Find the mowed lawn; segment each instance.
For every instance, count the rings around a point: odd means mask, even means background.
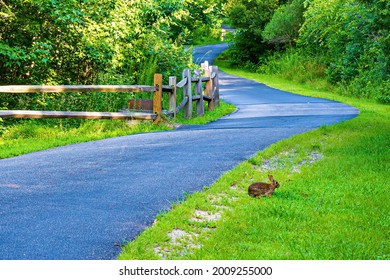
[[[187,196],[186,202],[173,202],[171,211],[162,213],[158,216],[154,225],[125,247],[118,259],[307,259],[374,260],[389,259],[390,219],[390,107],[365,100],[338,96],[326,91],[318,91],[270,76],[264,76],[223,68],[229,73],[263,81],[272,86],[301,94],[338,100],[356,107],[360,110],[360,115],[354,119],[335,125],[323,127],[276,143],[224,175],[213,186],[205,186],[204,191]],[[271,198],[255,199],[247,195],[247,188],[253,181],[267,181],[267,174],[272,174],[281,185]]]

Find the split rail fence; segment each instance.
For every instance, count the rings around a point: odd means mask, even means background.
[[[67,118],[90,119],[119,119],[142,120],[150,120],[156,123],[161,122],[163,114],[174,118],[180,110],[184,110],[184,118],[193,118],[194,105],[196,108],[196,112],[197,116],[202,116],[205,111],[205,102],[207,102],[209,111],[213,111],[215,106],[219,106],[219,92],[218,67],[214,66],[210,66],[206,62],[201,65],[202,69],[196,70],[192,73],[190,69],[183,70],[182,80],[177,83],[177,79],[174,75],[169,77],[169,85],[163,85],[162,74],[154,74],[154,86],[136,85],[73,85],[51,86],[30,86],[26,85],[4,86],[0,86],[0,93],[18,94],[39,93],[59,93],[82,92],[133,93],[153,92],[153,100],[144,100],[130,99],[128,102],[128,109],[117,112],[93,112],[71,111],[48,111],[26,110],[0,110],[0,117],[5,118]],[[166,111],[162,108],[163,93],[168,93],[169,107]],[[183,88],[183,99],[177,106],[177,91],[179,88]]]

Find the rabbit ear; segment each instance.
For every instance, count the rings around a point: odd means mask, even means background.
[[[272,175],[268,175],[269,180],[272,181],[273,181],[273,176]]]

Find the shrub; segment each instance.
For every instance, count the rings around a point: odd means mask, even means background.
[[[390,58],[389,53],[390,46],[389,23],[388,12],[390,8],[390,3],[386,1],[364,1],[350,0],[346,1],[336,0],[329,1],[311,0],[305,15],[305,21],[300,33],[300,45],[304,47],[307,52],[324,57],[328,67],[326,72],[328,81],[334,84],[338,84],[342,87],[347,88],[356,96],[368,97],[383,101],[388,100],[387,92],[383,91],[387,86],[389,77]]]

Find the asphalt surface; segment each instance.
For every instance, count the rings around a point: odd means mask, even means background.
[[[358,114],[357,109],[332,101],[301,96],[273,89],[259,83],[220,73],[221,98],[238,106],[236,112],[215,122],[202,126],[188,126],[168,132],[141,134],[67,146],[34,153],[0,161],[0,259],[12,260],[16,259],[63,260],[115,259],[121,250],[113,244],[130,241],[152,224],[155,217],[159,212],[169,209],[172,203],[183,199],[185,194],[198,191],[214,182],[224,173],[276,141],[317,128],[353,118]],[[224,44],[195,49],[194,61],[211,60],[227,46]]]

